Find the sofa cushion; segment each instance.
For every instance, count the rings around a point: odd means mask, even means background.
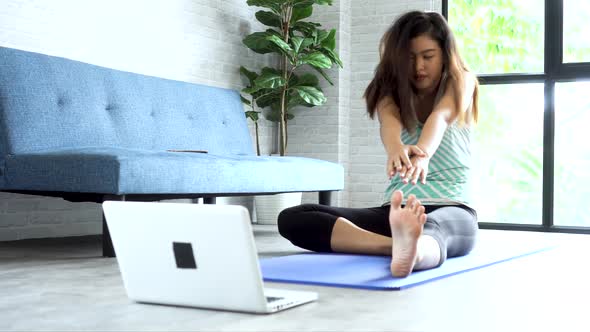
[[[48,191],[56,191],[113,194],[121,195],[125,194],[240,193],[269,193],[276,192],[338,190],[343,188],[343,167],[337,164],[320,160],[301,157],[284,157],[241,155],[224,155],[204,153],[156,151],[151,150],[95,147],[20,154],[7,156],[5,167],[6,189]]]
[[[207,150],[212,153],[225,154],[254,154],[254,149],[239,93],[233,90],[148,76],[111,69],[53,56],[0,47],[0,164],[5,154],[18,154],[60,149],[102,146],[152,150],[183,149]]]

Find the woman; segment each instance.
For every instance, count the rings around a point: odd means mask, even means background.
[[[380,46],[380,60],[374,77],[365,91],[367,110],[372,119],[376,113],[380,122],[380,133],[387,155],[387,173],[390,183],[385,193],[385,202],[382,206],[369,208],[341,208],[311,204],[306,204],[284,210],[278,217],[279,233],[296,245],[313,251],[392,255],[390,267],[393,276],[404,277],[414,271],[438,267],[449,257],[465,255],[473,248],[478,228],[476,211],[470,206],[471,126],[477,119],[477,98],[478,84],[475,76],[469,72],[458,53],[453,35],[445,20],[440,14],[413,11],[400,16],[383,36]]]

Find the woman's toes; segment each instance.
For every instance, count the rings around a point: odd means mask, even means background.
[[[409,195],[405,206],[410,208],[411,209],[413,208],[416,203],[416,196],[412,194],[410,195]]]
[[[416,215],[419,215],[424,214],[425,209],[424,206],[421,205],[417,207],[415,211]]]
[[[422,206],[421,202],[417,199],[414,205],[414,211],[417,212]]]
[[[421,216],[420,214],[419,220],[421,224],[425,224],[426,220],[427,220],[427,216],[426,214],[422,214]]]
[[[397,190],[393,192],[391,203],[392,208],[397,209],[401,207],[401,205],[403,198],[403,192]]]

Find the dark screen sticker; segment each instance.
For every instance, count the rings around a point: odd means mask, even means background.
[[[191,243],[177,242],[173,242],[173,249],[177,267],[183,269],[196,269],[197,267],[193,251],[192,245]]]

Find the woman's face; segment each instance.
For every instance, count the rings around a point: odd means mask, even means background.
[[[425,94],[434,93],[438,85],[441,78],[443,66],[443,56],[442,51],[437,42],[427,35],[422,35],[415,38],[410,41],[410,60],[412,68],[411,72],[412,74],[410,78],[412,84],[419,94]]]

